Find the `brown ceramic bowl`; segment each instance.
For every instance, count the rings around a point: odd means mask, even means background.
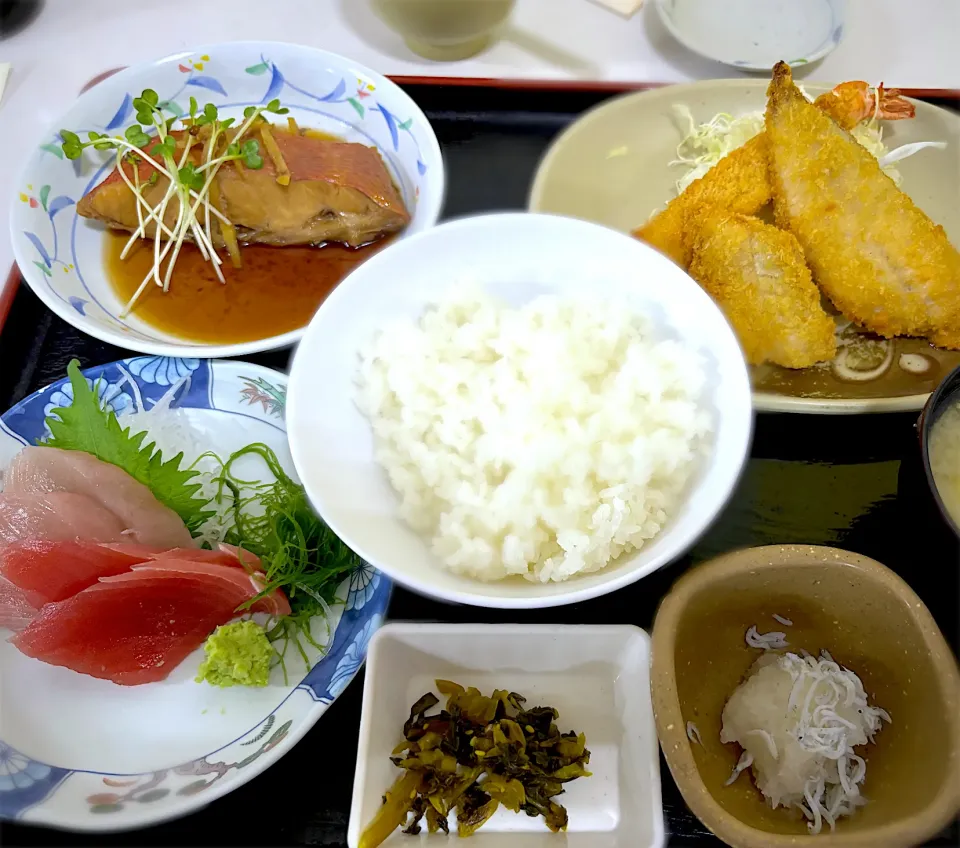
[[[960,673],[955,659],[928,610],[902,579],[879,563],[859,555],[828,547],[770,546],[731,553],[694,568],[678,581],[659,608],[653,630],[652,694],[659,738],[670,769],[689,807],[720,839],[737,848],[798,848],[802,846],[880,848],[918,845],[944,828],[960,812]],[[860,675],[869,697],[892,716],[865,753],[868,768],[863,790],[870,803],[837,825],[836,831],[810,835],[802,818],[784,809],[772,810],[747,776],[724,786],[740,754],[740,747],[719,742],[722,708],[760,652],[746,646],[743,634],[753,624],[762,632],[785,630],[791,650],[830,651],[837,661]],[[704,746],[689,742],[685,726],[692,720],[700,731]],[[794,621],[784,628],[771,617],[775,613]]]

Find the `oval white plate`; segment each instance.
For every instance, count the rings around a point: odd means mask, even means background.
[[[675,183],[684,170],[669,166],[685,133],[672,110],[677,103],[688,106],[696,123],[705,122],[721,111],[737,115],[765,109],[767,80],[717,80],[665,87],[616,97],[584,115],[556,138],[539,165],[529,196],[528,209],[592,220],[628,233],[641,225],[676,195]],[[890,373],[871,383],[826,384],[801,393],[763,387],[764,374],[751,368],[757,389],[754,393],[754,407],[760,411],[841,414],[919,410],[942,377],[960,362],[960,353],[935,351],[917,340],[897,340],[896,353],[930,351],[940,364],[925,375],[911,377],[894,362]],[[914,141],[946,140],[947,150],[926,150],[897,164],[903,178],[902,187],[935,222],[942,225],[955,244],[960,244],[960,204],[957,189],[960,184],[960,115],[916,100],[916,119],[884,123],[884,140],[890,148]],[[813,97],[829,89],[825,85],[804,86]],[[887,380],[895,376],[894,390]]]
[[[795,67],[819,60],[836,48],[843,38],[846,14],[846,0],[688,0],[656,0],[657,9],[664,25],[677,40],[689,49],[705,57],[742,70],[770,71],[777,62],[784,61]]]
[[[338,621],[326,656],[305,675],[293,659],[289,684],[276,668],[267,688],[219,688],[192,682],[203,654],[202,648],[186,659],[164,682],[126,688],[27,658],[6,641],[7,631],[0,630],[0,817],[74,830],[107,831],[141,827],[191,812],[251,779],[278,759],[307,732],[354,677],[365,659],[367,642],[383,621],[391,589],[390,581],[364,564],[340,588],[346,603],[334,610]],[[175,405],[190,410],[191,423],[215,436],[216,449],[222,453],[260,440],[274,449],[288,473],[293,473],[286,438],[285,413],[287,382],[286,375],[248,363],[144,356],[86,370],[88,378],[102,378],[100,396],[117,414],[133,406],[134,399],[117,366],[130,373],[147,405],[183,376],[190,376]],[[51,407],[72,403],[72,390],[63,380],[24,399],[0,418],[0,467],[4,467],[16,452],[44,435],[44,418]]]
[[[173,115],[184,110],[193,95],[201,105],[213,102],[224,116],[241,116],[243,108],[279,98],[301,126],[314,128],[378,149],[413,216],[406,235],[435,225],[444,199],[444,168],[437,138],[422,111],[405,92],[386,78],[341,56],[308,47],[274,42],[232,42],[199,47],[195,50],[121,70],[82,94],[39,143],[23,171],[11,207],[11,234],[17,263],[25,280],[42,301],[62,319],[98,339],[139,352],[186,357],[229,357],[290,346],[302,336],[303,328],[269,338],[234,344],[197,344],[162,332],[133,316],[118,318],[123,306],[105,277],[102,226],[76,215],[75,203],[105,177],[113,162],[111,154],[88,151],[76,163],[65,159],[59,147],[59,130],[119,133],[136,120],[131,101],[146,88],[154,89]]]

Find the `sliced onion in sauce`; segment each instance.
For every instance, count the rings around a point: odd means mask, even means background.
[[[841,379],[853,382],[867,382],[877,379],[887,372],[892,365],[894,356],[893,344],[889,342],[882,343],[886,348],[886,353],[881,363],[873,368],[866,370],[862,370],[851,367],[848,363],[850,352],[850,348],[841,348],[832,364],[832,368],[836,376]]]
[[[900,355],[898,363],[900,368],[905,371],[912,374],[923,374],[930,370],[933,364],[930,359],[922,354],[915,354],[905,353]]]

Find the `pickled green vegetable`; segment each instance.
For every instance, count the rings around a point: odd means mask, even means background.
[[[553,799],[563,793],[565,782],[591,775],[586,767],[591,757],[583,734],[559,732],[556,722],[560,714],[552,707],[524,708],[525,698],[506,690],[495,690],[489,698],[473,687],[467,688],[451,681],[436,680],[437,690],[447,698],[446,708],[433,715],[427,714],[441,702],[433,693],[427,693],[414,704],[403,729],[404,739],[392,752],[391,761],[406,772],[386,796],[385,803],[361,839],[361,848],[375,848],[399,825],[407,834],[419,834],[424,818],[429,833],[449,832],[448,815],[455,811],[458,836],[471,836],[490,819],[500,805],[514,812],[543,817],[548,828],[555,832],[567,829],[567,810]]]

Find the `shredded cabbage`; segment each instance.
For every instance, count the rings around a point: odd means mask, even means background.
[[[676,104],[674,109],[678,117],[687,123],[688,131],[676,150],[677,158],[670,162],[671,166],[686,165],[688,170],[676,183],[678,194],[682,193],[691,183],[702,177],[724,157],[764,130],[764,112],[759,111],[736,117],[728,113],[719,113],[707,123],[697,125],[689,108],[683,104]]]
[[[697,124],[688,106],[676,103],[674,110],[685,131],[684,137],[676,149],[676,158],[670,162],[670,166],[686,166],[686,171],[676,182],[677,194],[681,193],[692,183],[703,176],[723,158],[764,130],[764,112],[759,110],[736,117],[728,113],[719,113],[706,123]],[[945,149],[948,144],[937,141],[923,141],[903,145],[893,150],[888,150],[883,140],[883,127],[876,114],[868,121],[858,125],[851,131],[855,139],[879,161],[882,168],[898,186],[903,178],[894,164],[926,148]],[[807,92],[800,89],[809,101],[813,99]]]

